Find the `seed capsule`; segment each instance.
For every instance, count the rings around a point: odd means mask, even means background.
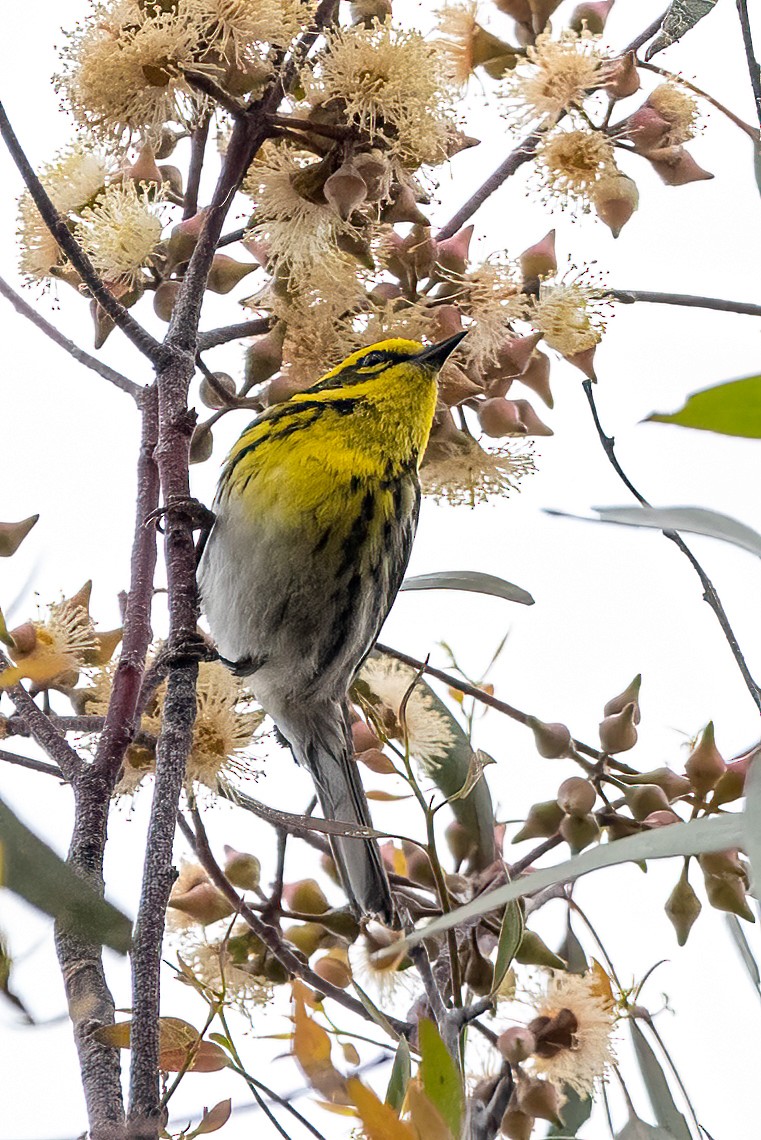
[[[703,908],[695,892],[689,882],[685,870],[665,904],[665,912],[674,927],[679,945],[684,947],[691,929]]]
[[[522,827],[511,841],[515,843],[534,838],[548,838],[555,835],[561,822],[564,818],[564,813],[555,799],[532,805]]]
[[[568,755],[572,740],[570,732],[566,725],[558,722],[550,723],[545,723],[534,717],[530,717],[527,722],[533,733],[537,750],[543,758],[554,759],[563,757]]]
[[[597,797],[596,789],[589,781],[581,777],[572,776],[562,782],[558,790],[557,801],[559,805],[567,815],[580,817],[588,814],[593,810]]]
[[[636,820],[643,820],[653,812],[658,812],[668,808],[669,800],[662,788],[655,784],[643,784],[628,790],[625,796],[627,804]]]
[[[261,871],[261,865],[259,859],[252,854],[238,851],[226,844],[224,848],[226,858],[224,870],[229,881],[242,890],[250,891],[255,890],[259,886]]]
[[[551,1082],[537,1078],[526,1078],[519,1083],[517,1090],[518,1104],[522,1111],[532,1116],[549,1121],[559,1126],[561,1123],[559,1115],[560,1103],[560,1095],[558,1090]]]
[[[525,1027],[517,1026],[509,1029],[499,1035],[496,1044],[503,1057],[512,1064],[517,1065],[524,1061],[533,1054],[536,1048],[536,1039],[531,1031]]]
[[[727,766],[715,745],[714,730],[713,722],[709,722],[701,735],[698,743],[691,753],[685,765],[685,773],[697,794],[704,798],[714,788]]]
[[[558,829],[561,836],[568,844],[574,855],[599,839],[600,833],[600,828],[596,819],[592,814],[584,817],[565,816],[561,822]]]
[[[638,736],[635,724],[638,709],[636,703],[631,701],[619,712],[605,717],[599,726],[599,735],[603,751],[614,754],[629,750],[636,744]]]
[[[520,254],[519,261],[522,274],[526,281],[534,281],[553,275],[557,270],[557,261],[555,247],[555,230],[553,229],[546,234],[540,241],[529,247]]]
[[[213,372],[213,376],[216,386],[212,384],[208,377],[204,375],[199,386],[199,397],[206,407],[215,410],[230,406],[224,398],[216,388],[220,388],[231,396],[235,396],[236,392],[235,380],[226,372]]]
[[[329,904],[321,888],[314,879],[306,879],[284,885],[283,897],[291,910],[310,915],[321,915],[329,909]]]

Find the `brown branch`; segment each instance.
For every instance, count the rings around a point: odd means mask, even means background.
[[[139,402],[143,388],[82,349],[52,325],[2,278],[0,278],[0,294],[6,298],[18,312],[38,328],[56,344],[67,352],[79,363],[92,370]]]
[[[604,295],[624,304],[632,304],[638,302],[661,304],[692,308],[702,308],[745,315],[761,316],[761,305],[718,298],[693,295],[651,291],[605,288]]]
[[[8,690],[8,694],[16,709],[19,716],[24,720],[32,737],[48,756],[58,765],[68,782],[73,783],[84,767],[79,756],[60,733],[52,720],[38,706],[26,690],[19,684]]]
[[[659,31],[668,12],[667,8],[662,14],[658,17],[641,33],[622,49],[621,55],[623,56],[631,52],[637,52],[646,43]]]
[[[436,234],[436,238],[440,241],[454,235],[498,188],[523,165],[535,156],[537,145],[542,135],[541,131],[536,130],[529,133],[463,205]]]
[[[220,248],[242,240],[246,233],[246,227],[241,227],[220,237],[217,242],[217,248]]]
[[[198,333],[198,350],[202,352],[237,339],[261,335],[269,331],[273,323],[271,318],[258,318]]]
[[[755,55],[746,0],[736,0],[738,14],[741,26],[743,41],[756,110],[757,116],[761,125],[761,71],[758,60]]]
[[[169,354],[165,346],[156,340],[138,323],[112,294],[98,275],[89,259],[73,236],[65,222],[56,209],[40,180],[30,164],[14,132],[4,109],[0,102],[0,133],[10,153],[45,224],[95,300],[135,346],[154,363],[165,361]]]
[[[349,994],[328,982],[315,973],[290,949],[277,928],[263,921],[245,902],[224,874],[215,859],[210,847],[204,826],[197,809],[193,808],[191,812],[194,825],[192,829],[181,815],[178,819],[179,826],[211,880],[228,899],[251,929],[289,973],[299,978],[319,992],[366,1020],[373,1020],[363,1005]],[[411,1030],[408,1024],[387,1014],[387,1019],[392,1028],[401,1035],[405,1035]]]
[[[210,98],[236,118],[240,118],[244,116],[246,109],[245,104],[234,98],[227,92],[208,75],[188,70],[184,70],[182,74],[189,85]]]
[[[94,762],[115,781],[126,750],[139,726],[138,704],[145,671],[145,661],[151,637],[151,609],[157,553],[156,531],[154,527],[145,525],[145,520],[159,505],[159,476],[154,454],[158,440],[158,398],[156,385],[144,389],[142,401],[142,431],[137,470],[137,507],[131,561],[131,578],[124,619],[123,639],[108,707]]]
[[[39,760],[3,750],[0,750],[0,761],[25,768],[34,771],[54,776],[62,780],[66,780],[59,767]]]
[[[690,549],[678,533],[673,530],[663,530],[664,536],[674,543],[690,562],[699,578],[703,589],[703,597],[714,613],[728,643],[747,688],[757,708],[761,711],[761,689],[752,677],[738,642],[715,587]],[[602,447],[611,465],[627,488],[642,506],[648,507],[651,505],[632,483],[622,468],[615,453],[615,440],[605,432],[600,421],[590,380],[584,380],[583,386]]]
[[[184,196],[183,213],[183,220],[194,216],[198,210],[198,196],[209,129],[209,117],[207,116],[191,134],[191,151],[188,174],[188,178]]]

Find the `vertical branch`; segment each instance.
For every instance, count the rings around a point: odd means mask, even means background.
[[[761,125],[761,70],[758,60],[755,55],[747,7],[747,0],[736,0],[738,13],[740,21],[744,46],[757,115]]]
[[[198,209],[198,197],[205,152],[209,129],[209,120],[207,116],[192,133],[191,140],[191,151],[187,184],[184,197],[183,219],[187,219],[195,215]]]

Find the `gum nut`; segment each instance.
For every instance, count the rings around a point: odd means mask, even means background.
[[[372,729],[365,721],[360,719],[354,722],[351,727],[352,739],[355,753],[358,753],[370,748],[379,748],[381,743],[378,737]]]
[[[213,410],[218,410],[229,406],[229,401],[218,391],[218,387],[233,398],[236,394],[236,386],[233,377],[224,372],[213,372],[213,376],[216,387],[207,376],[203,376],[199,388],[199,398],[206,407]]]
[[[504,397],[510,390],[514,382],[514,377],[496,377],[487,384],[486,393],[490,398]]]
[[[514,26],[514,35],[520,47],[526,47],[534,45],[536,41],[536,36],[530,22],[516,22]]]
[[[646,156],[655,170],[666,185],[673,186],[685,185],[696,181],[713,179],[714,175],[700,166],[688,151],[680,146],[649,151]]]
[[[468,263],[470,242],[474,231],[474,225],[469,225],[460,230],[451,237],[436,242],[436,261],[439,266],[452,272],[461,274],[465,272]]]
[[[170,321],[174,306],[182,284],[178,281],[171,280],[162,282],[157,288],[154,293],[153,304],[154,311],[161,320],[167,323]]]
[[[596,790],[589,781],[581,777],[572,776],[563,781],[558,789],[557,800],[558,804],[567,815],[576,816],[585,816],[593,810],[597,796]]]
[[[241,243],[246,250],[261,267],[266,267],[270,259],[270,247],[267,241],[254,235],[250,235],[241,239]]]
[[[392,0],[352,0],[349,8],[353,24],[362,24],[371,29],[375,20],[382,24],[392,15]]]
[[[656,785],[663,790],[669,802],[689,793],[693,789],[687,778],[676,773],[666,767],[656,769],[641,773],[636,777],[629,777],[629,782],[641,785],[646,784]]]
[[[454,820],[445,828],[445,839],[450,852],[458,866],[468,858],[472,852],[474,847],[473,837],[468,829],[458,821]]]
[[[516,1107],[509,1107],[501,1119],[500,1129],[501,1133],[510,1140],[530,1140],[534,1129],[535,1118]]]
[[[670,128],[667,120],[653,107],[644,104],[621,122],[616,124],[614,129],[617,136],[622,137],[631,141],[637,154],[648,152],[659,146],[666,137]]]
[[[505,1031],[499,1035],[496,1044],[499,1051],[511,1064],[520,1064],[533,1054],[536,1048],[536,1039],[533,1033],[525,1027],[515,1026]]]
[[[540,241],[529,247],[520,254],[519,261],[524,278],[529,279],[543,278],[554,274],[557,270],[557,262],[555,246],[555,230],[553,229],[546,234]]]
[[[347,961],[329,952],[314,963],[313,968],[314,972],[325,981],[340,989],[345,989],[350,983],[352,979],[351,969]]]
[[[478,404],[478,417],[480,425],[485,434],[492,438],[500,438],[510,435],[526,435],[527,429],[520,416],[516,403],[501,397],[487,398]]]
[[[600,72],[603,87],[612,99],[617,100],[632,96],[640,87],[640,78],[636,63],[636,57],[634,52],[630,51],[623,56],[602,65]]]
[[[519,381],[537,394],[550,409],[554,408],[554,400],[550,388],[550,378],[551,362],[549,356],[537,348],[532,354],[528,364],[524,371],[518,377]]]
[[[390,224],[410,222],[424,225],[428,225],[429,221],[425,214],[419,209],[414,192],[408,184],[401,184],[394,188],[391,201],[383,206],[380,216],[380,222]]]
[[[283,358],[283,347],[286,331],[286,323],[280,320],[270,331],[254,340],[246,351],[245,360],[244,383],[246,392],[253,387],[263,383],[271,377],[280,369]]]
[[[625,224],[629,221],[638,207],[639,193],[635,182],[624,174],[604,179],[593,192],[592,199],[597,214],[601,221],[608,226],[614,238],[618,237]]]
[[[704,884],[707,898],[711,906],[722,911],[735,914],[750,922],[754,922],[755,918],[746,898],[745,888],[742,881],[737,876],[729,875],[714,876],[709,874],[704,880]]]
[[[436,243],[431,236],[430,227],[426,225],[415,225],[408,236],[404,241],[404,247],[416,274],[419,279],[427,278],[431,273],[435,264],[436,254]]]
[[[281,373],[273,377],[264,394],[264,403],[269,407],[289,400],[294,394],[305,390],[314,380],[301,380],[290,372]]]
[[[213,435],[211,430],[207,424],[197,424],[193,431],[190,444],[189,457],[190,464],[199,464],[204,462],[209,459],[213,451]]]
[[[702,909],[702,905],[686,876],[682,875],[666,902],[664,907],[665,913],[674,927],[676,933],[679,946],[684,946],[691,930]]]
[[[182,173],[178,167],[168,164],[162,164],[158,169],[162,183],[168,183],[171,191],[175,194],[181,196],[183,193],[183,180]]]
[[[594,345],[589,348],[576,353],[565,355],[564,359],[577,368],[590,380],[597,381],[594,365],[594,361],[597,345]]]
[[[176,147],[177,143],[182,136],[180,132],[176,132],[167,127],[163,127],[160,133],[158,142],[155,153],[155,157],[159,160],[164,160],[170,157]]]
[[[518,399],[512,401],[516,408],[521,422],[525,425],[526,430],[525,434],[530,437],[544,437],[553,436],[554,432],[550,427],[543,423],[529,402],[524,399]]]
[[[621,712],[625,706],[632,702],[636,703],[635,720],[635,724],[640,723],[639,696],[642,677],[638,673],[622,692],[608,700],[604,707],[604,715],[607,716]]]
[[[515,843],[534,838],[548,838],[554,836],[564,818],[564,813],[555,799],[537,803],[531,806],[523,825],[513,838],[511,842]]]
[[[394,774],[396,770],[392,761],[378,747],[373,747],[357,752],[355,755],[356,760],[364,765],[370,770],[378,774]]]
[[[682,822],[679,816],[669,808],[668,810],[659,810],[652,812],[642,820],[643,825],[649,829],[654,829]]]
[[[37,642],[37,633],[35,625],[30,622],[26,622],[10,631],[10,637],[13,643],[14,658],[25,656],[33,651]]]
[[[317,882],[313,879],[304,879],[285,885],[283,889],[283,897],[290,909],[297,912],[314,915],[320,915],[329,909],[328,901]]]
[[[642,829],[640,824],[627,816],[619,815],[606,816],[605,825],[610,839],[615,840],[639,833]]]
[[[383,305],[390,304],[397,300],[403,296],[403,291],[398,284],[391,282],[380,282],[369,293],[370,298],[377,303]]]
[[[180,222],[172,230],[167,243],[167,254],[171,263],[176,264],[186,261],[190,258],[205,222],[207,210],[204,208],[191,217]]]
[[[635,819],[642,821],[653,812],[669,808],[669,800],[662,788],[655,784],[643,784],[626,790],[625,800]]]
[[[472,136],[468,136],[463,132],[449,124],[446,129],[445,142],[445,147],[446,157],[451,158],[463,151],[474,147],[480,145],[481,140]]]
[[[371,201],[377,201],[387,196],[387,190],[390,177],[390,164],[381,151],[376,149],[371,151],[358,154],[355,159],[354,165],[365,184],[366,190],[366,200]]]
[[[439,395],[446,405],[450,407],[458,405],[482,393],[482,388],[470,378],[464,370],[455,364],[448,362],[440,373],[439,384]]]
[[[536,347],[544,334],[537,332],[521,337],[508,337],[498,350],[496,369],[500,374],[522,377],[530,366],[534,357]]]
[[[526,1078],[517,1085],[518,1104],[521,1110],[532,1116],[560,1125],[559,1111],[560,1107],[560,1094],[557,1088],[551,1082],[537,1078]]]
[[[554,759],[566,756],[571,746],[571,733],[567,726],[559,722],[545,723],[534,717],[529,717],[527,722],[534,735],[535,745],[539,753],[543,758]]]
[[[483,996],[491,992],[494,980],[494,968],[491,962],[473,950],[470,955],[464,971],[464,980],[467,986],[478,996]]]
[[[636,702],[630,702],[618,713],[605,717],[599,726],[600,741],[604,751],[613,754],[619,753],[631,749],[637,742],[637,730],[635,726]]]
[[[256,264],[239,262],[225,254],[214,254],[207,280],[207,288],[212,292],[219,294],[228,294],[244,278],[257,268]]]
[[[324,196],[336,214],[344,221],[348,220],[351,215],[367,198],[367,185],[359,172],[353,164],[344,163],[331,175],[326,180],[323,188]]]
[[[125,177],[137,182],[160,184],[163,180],[161,172],[155,161],[156,157],[152,147],[146,143],[140,150],[134,163],[127,165],[124,170]]]
[[[706,796],[715,786],[721,776],[726,770],[727,766],[715,744],[713,721],[708,723],[685,765],[685,773],[696,793],[702,797]]]
[[[731,802],[741,797],[744,793],[746,780],[750,759],[750,755],[727,764],[726,770],[719,778],[714,788],[712,800],[712,804],[717,806]]]
[[[529,0],[529,5],[532,12],[532,28],[536,34],[540,33],[545,27],[550,17],[559,6],[562,0]]]
[[[728,875],[743,876],[743,869],[737,849],[729,849],[722,851],[704,853],[697,858],[703,872],[707,875]]]
[[[580,34],[585,29],[593,35],[600,35],[604,29],[606,21],[615,0],[588,0],[576,7],[572,13],[568,24],[572,30]]]
[[[207,925],[229,916],[234,913],[235,909],[228,899],[210,882],[198,883],[182,894],[169,899],[168,906],[185,914],[195,921],[202,925]]]
[[[562,959],[557,956],[535,932],[527,929],[523,933],[521,941],[515,954],[515,960],[518,964],[543,966],[554,969],[562,969],[566,966]]]
[[[259,859],[251,853],[241,852],[225,844],[225,859],[224,870],[227,877],[234,885],[242,890],[250,891],[255,890],[259,886],[261,871],[261,865]]]
[[[292,924],[284,930],[284,937],[299,949],[308,959],[319,947],[327,935],[325,929],[317,923]]]
[[[560,835],[568,843],[572,853],[577,853],[599,839],[600,831],[599,825],[594,816],[590,815],[585,817],[565,816],[561,822],[558,829]]]
[[[443,304],[435,308],[432,313],[433,319],[431,335],[435,341],[444,340],[461,332],[463,328],[462,315],[458,307],[452,304]]]

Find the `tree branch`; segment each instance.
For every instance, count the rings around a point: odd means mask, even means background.
[[[535,156],[537,145],[542,135],[542,131],[536,130],[526,136],[465,203],[436,234],[436,239],[440,241],[452,236],[462,227],[494,192],[523,165]]]
[[[761,70],[753,48],[752,35],[747,7],[747,0],[736,0],[746,57],[757,115],[761,125]]]
[[[58,765],[67,781],[73,784],[82,770],[83,764],[78,754],[68,743],[45,712],[40,709],[26,690],[20,684],[8,689],[8,694],[19,715],[25,722],[32,737],[48,756]]]
[[[604,295],[613,298],[620,303],[631,304],[638,302],[662,304],[692,308],[702,308],[745,315],[761,316],[761,305],[737,301],[731,301],[719,298],[665,292],[604,288]]]
[[[209,129],[209,117],[207,116],[191,134],[191,151],[187,184],[184,196],[183,219],[187,219],[195,215],[198,210],[198,196]]]
[[[690,549],[678,533],[672,530],[663,530],[664,536],[674,543],[690,562],[699,577],[703,590],[703,597],[714,613],[725,636],[750,695],[756,706],[761,712],[761,689],[752,677],[738,642],[714,585]],[[635,487],[621,467],[614,450],[615,440],[606,434],[600,421],[592,388],[592,383],[589,379],[583,381],[583,388],[587,398],[600,441],[609,461],[623,483],[641,505],[648,507],[650,503]]]
[[[50,323],[3,279],[0,277],[0,294],[6,298],[18,312],[38,328],[55,343],[81,364],[97,373],[112,384],[132,397],[135,401],[139,402],[143,388],[82,349],[64,335]]]
[[[90,260],[81,248],[56,209],[40,180],[30,164],[14,132],[4,109],[0,102],[0,133],[17,167],[42,218],[58,244],[82,279],[91,295],[137,348],[154,363],[165,361],[170,354],[166,347],[152,337],[129,313],[112,294],[96,272]]]
[[[258,318],[198,333],[198,350],[202,352],[237,339],[261,335],[269,331],[273,323],[271,318]]]
[[[39,760],[3,750],[0,750],[0,761],[25,768],[34,771],[54,776],[62,780],[66,780],[59,767]]]

